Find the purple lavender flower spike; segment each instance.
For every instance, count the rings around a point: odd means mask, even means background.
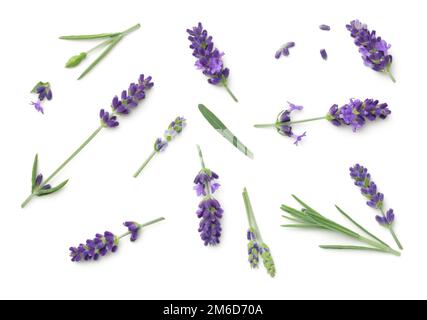
[[[357,164],[350,168],[350,177],[354,180],[354,184],[360,188],[361,192],[367,199],[367,205],[371,207],[380,211],[381,215],[376,215],[376,221],[381,225],[387,227],[390,231],[396,243],[400,249],[404,249],[401,244],[393,230],[393,224],[395,220],[393,209],[389,209],[386,213],[384,207],[384,195],[378,191],[377,185],[371,180],[371,176],[366,168],[358,164]]]
[[[44,99],[51,100],[53,96],[50,84],[49,82],[41,82],[40,80],[40,82],[36,84],[36,85],[31,92],[37,94],[40,101],[43,101]]]
[[[248,246],[248,260],[252,269],[254,269],[259,267],[259,260],[262,253],[262,250],[255,235],[255,231],[253,228],[249,228],[247,235],[248,241],[249,241]]]
[[[221,230],[221,225],[220,221],[223,215],[223,210],[220,204],[216,199],[210,198],[206,198],[199,204],[199,208],[197,212],[197,216],[201,219],[199,226],[200,237],[204,242],[205,246],[209,245],[214,246],[220,243]]]
[[[336,104],[331,107],[326,117],[326,119],[336,126],[346,125],[351,126],[354,132],[355,132],[364,126],[367,120],[372,121],[376,120],[377,118],[381,119],[385,119],[392,113],[385,102],[380,104],[378,100],[371,99],[367,99],[363,101],[356,99],[351,99],[349,103],[339,107]]]
[[[195,65],[197,69],[201,70],[204,75],[208,77],[208,82],[213,85],[222,85],[237,103],[237,99],[229,89],[227,80],[229,76],[229,69],[224,66],[223,58],[224,54],[215,47],[212,38],[199,22],[199,24],[191,29],[187,29],[188,37],[191,43],[190,47],[193,51],[193,56],[197,58]]]
[[[197,196],[203,196],[203,198],[196,213],[199,219],[201,219],[198,230],[201,238],[206,247],[207,245],[214,246],[220,243],[220,239],[222,230],[221,225],[221,220],[224,212],[220,204],[212,195],[219,189],[220,185],[216,181],[219,177],[216,173],[206,168],[204,162],[200,147],[198,145],[199,154],[202,165],[202,169],[197,175],[194,181]]]
[[[85,244],[80,244],[79,246],[70,248],[70,256],[72,262],[80,262],[94,260],[92,261],[97,261],[101,257],[105,256],[109,253],[115,253],[118,249],[120,240],[125,237],[130,236],[130,241],[133,242],[137,240],[140,232],[143,228],[161,221],[165,218],[159,218],[143,224],[139,224],[135,222],[125,222],[124,225],[128,228],[128,232],[127,232],[120,236],[117,236],[107,230],[104,234],[96,234],[95,238],[87,240]]]
[[[376,30],[370,32],[366,24],[362,24],[359,20],[355,20],[345,26],[350,32],[352,37],[355,39],[355,43],[358,47],[365,65],[376,71],[385,73],[389,75],[393,82],[396,82],[391,72],[392,57],[388,52],[391,47],[386,41],[376,35]]]
[[[328,59],[328,55],[325,49],[321,49],[320,52],[321,56],[323,60],[327,60]]]
[[[71,261],[74,262],[87,261],[92,260],[97,261],[101,257],[105,256],[109,252],[115,253],[118,249],[119,239],[115,235],[108,231],[103,234],[105,235],[96,234],[95,238],[87,240],[85,244],[81,244],[77,247],[71,247],[70,250]]]

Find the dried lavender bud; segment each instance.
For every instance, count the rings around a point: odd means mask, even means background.
[[[354,132],[355,132],[366,124],[366,120],[373,121],[378,118],[385,119],[392,113],[388,107],[387,103],[380,104],[378,100],[371,99],[367,99],[363,102],[358,99],[351,99],[349,103],[341,107],[334,105],[330,108],[329,112],[326,118],[328,120],[333,124],[337,126],[346,125],[351,126]]]
[[[325,31],[329,31],[331,30],[330,26],[323,24],[322,24],[318,27],[322,30]]]
[[[382,214],[376,216],[376,221],[380,224],[390,229],[392,235],[398,245],[400,249],[403,249],[398,239],[393,230],[393,224],[395,220],[395,216],[393,210],[389,209],[385,214],[384,205],[384,195],[377,190],[377,185],[371,180],[371,176],[366,168],[358,164],[357,164],[350,168],[350,177],[354,180],[354,184],[360,188],[361,192],[367,199],[367,205],[375,209],[378,209]]]
[[[329,59],[328,58],[328,57],[327,53],[325,49],[321,49],[320,51],[321,57],[325,60]]]
[[[345,27],[351,32],[351,36],[355,39],[355,43],[358,47],[365,65],[378,72],[383,72],[389,75],[393,82],[396,82],[390,70],[393,58],[387,51],[392,47],[386,41],[376,35],[376,31],[369,31],[366,24],[361,23],[359,20],[354,20]]]
[[[203,72],[208,78],[208,82],[213,85],[223,85],[232,98],[237,102],[236,98],[230,90],[227,83],[227,79],[230,72],[228,68],[225,68],[222,58],[225,55],[215,47],[211,36],[209,36],[207,30],[204,29],[200,22],[197,26],[186,30],[189,35],[188,39],[191,43],[190,47],[193,51],[193,56],[197,58],[195,66]]]
[[[295,47],[295,42],[287,42],[287,43],[283,45],[276,51],[275,56],[276,59],[279,59],[281,55],[285,56],[289,56],[290,52],[289,51],[290,48]]]

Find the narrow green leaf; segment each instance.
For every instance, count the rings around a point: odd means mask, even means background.
[[[358,223],[347,214],[339,207],[336,204],[335,206],[336,208],[340,213],[361,230],[371,237],[379,242],[383,245],[389,248],[391,247],[388,245],[380,239],[371,233]]]
[[[56,192],[60,190],[67,184],[69,180],[66,180],[57,186],[50,189],[44,190],[40,190],[37,196],[44,196],[55,193]]]
[[[374,248],[362,246],[358,246],[340,245],[320,245],[319,247],[323,249],[330,250],[353,250],[370,251],[381,252],[385,252],[387,251],[375,248]]]
[[[290,228],[308,228],[321,229],[325,229],[322,227],[317,225],[311,224],[290,224],[286,225],[281,225],[281,227]]]
[[[81,35],[76,35],[62,36],[58,39],[67,40],[91,40],[96,39],[111,38],[116,36],[120,34],[121,33],[101,33],[101,34]]]
[[[299,223],[304,223],[304,221],[300,219],[298,219],[291,217],[283,215],[282,216],[282,217],[288,220]]]
[[[223,122],[206,107],[202,104],[199,104],[198,108],[207,121],[210,123],[213,128],[231,143],[240,151],[253,160],[253,154],[235,135],[225,126]]]
[[[80,80],[92,70],[102,59],[106,57],[109,53],[120,41],[123,37],[122,35],[118,35],[111,43],[98,57],[80,76],[78,79],[79,80]]]
[[[36,154],[34,160],[32,170],[32,191],[33,193],[36,186],[36,182],[38,171],[38,154]]]

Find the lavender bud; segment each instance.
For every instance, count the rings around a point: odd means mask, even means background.
[[[67,62],[65,66],[67,68],[72,68],[78,66],[85,58],[86,60],[87,54],[84,52],[83,52],[78,55],[76,55],[70,58]]]

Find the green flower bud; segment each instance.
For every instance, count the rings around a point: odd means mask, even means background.
[[[76,55],[70,58],[68,61],[65,66],[67,68],[72,68],[78,66],[87,56],[88,55],[84,52],[83,52],[78,55]]]

